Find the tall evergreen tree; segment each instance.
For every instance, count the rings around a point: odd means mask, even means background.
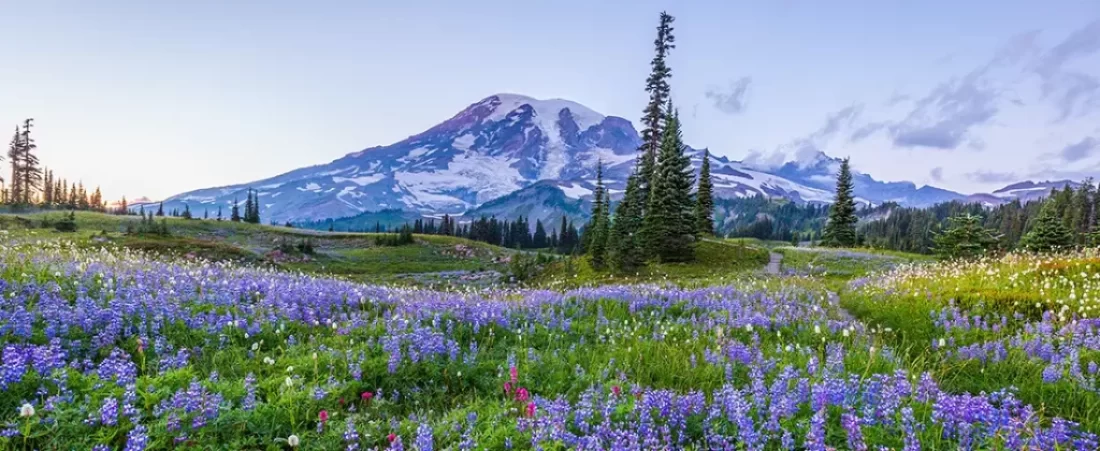
[[[602,269],[606,264],[609,224],[609,207],[602,176],[602,161],[599,161],[597,167],[597,180],[594,195],[592,217],[585,227],[583,239],[586,252],[590,256],[593,267]]]
[[[181,215],[184,219],[191,219],[193,218],[188,204],[185,204],[185,208]]]
[[[651,186],[649,201],[643,222],[643,230],[647,246],[661,262],[680,262],[694,260],[694,249],[693,244],[696,227],[691,192],[694,178],[690,158],[686,153],[683,145],[678,114],[673,111],[670,103],[668,113],[669,117],[657,162],[658,170]]]
[[[246,194],[246,201],[244,207],[243,215],[242,220],[247,223],[252,223],[252,212],[253,208],[251,187],[249,188]]]
[[[1085,245],[1087,242],[1087,236],[1091,230],[1091,220],[1093,213],[1094,199],[1093,182],[1092,178],[1088,178],[1083,182],[1074,195],[1073,206],[1074,213],[1073,218],[1074,222],[1073,227],[1079,245]]]
[[[163,206],[163,202],[161,202],[158,207],[156,214],[157,217],[162,217],[166,214],[164,214]]]
[[[709,236],[714,234],[714,221],[713,217],[714,205],[712,194],[713,188],[710,175],[709,150],[705,150],[697,184],[695,208],[694,214],[696,225],[696,233],[702,236]]]
[[[640,148],[641,154],[638,162],[639,188],[642,192],[642,211],[646,209],[645,205],[651,197],[648,193],[656,176],[658,161],[658,156],[663,138],[663,128],[668,120],[665,104],[670,100],[670,89],[669,80],[672,75],[666,59],[670,51],[675,48],[672,24],[675,18],[663,11],[660,15],[656,38],[654,44],[655,55],[651,61],[651,72],[646,81],[646,90],[649,94],[649,101],[643,111],[642,123],[643,128],[640,134],[643,143]]]
[[[624,196],[616,208],[609,241],[610,245],[609,255],[610,265],[616,270],[622,272],[633,271],[644,263],[645,255],[643,251],[639,233],[643,224],[642,208],[643,200],[643,194],[640,185],[640,176],[636,173],[632,173],[628,178]]]
[[[231,207],[230,220],[233,222],[240,222],[242,218],[241,219],[239,208],[239,202],[238,198],[235,198]]]
[[[853,194],[853,186],[849,158],[841,160],[841,165],[838,175],[834,202],[830,208],[829,218],[823,231],[823,245],[835,247],[850,247],[856,245],[856,225],[857,221],[855,205]]]
[[[20,160],[20,168],[21,198],[19,203],[28,205],[34,202],[35,192],[39,189],[42,179],[42,171],[39,165],[39,160],[36,154],[37,146],[31,136],[31,128],[33,125],[33,119],[29,118],[25,119],[21,135]]]
[[[17,125],[12,139],[9,145],[8,157],[11,167],[10,187],[8,191],[8,201],[17,205],[22,197],[21,170],[21,159],[22,141],[19,127]]]
[[[536,220],[535,230],[534,234],[532,238],[532,247],[536,249],[540,249],[548,247],[548,239],[545,227],[541,221],[541,219]]]

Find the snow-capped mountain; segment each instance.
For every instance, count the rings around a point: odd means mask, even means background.
[[[561,214],[583,214],[593,193],[597,162],[603,161],[605,181],[614,199],[621,194],[635,161],[641,138],[628,119],[603,115],[577,103],[561,99],[541,100],[514,94],[496,94],[472,104],[449,119],[421,133],[391,145],[362,149],[326,164],[298,169],[270,178],[242,184],[197,190],[166,198],[165,210],[182,209],[186,203],[197,214],[244,201],[249,187],[258,190],[261,214],[266,222],[303,221],[354,216],[384,210],[398,209],[430,216],[494,214],[500,216],[531,215],[533,219],[549,219]],[[838,161],[822,154],[811,161],[785,164],[777,168],[765,168],[711,155],[711,167],[716,196],[726,198],[755,196],[780,197],[799,202],[830,202]],[[966,199],[965,195],[927,186],[919,188],[908,182],[880,182],[864,174],[855,174],[856,197],[874,203],[889,201],[921,206],[949,200]],[[703,150],[690,149],[697,169],[702,160]]]

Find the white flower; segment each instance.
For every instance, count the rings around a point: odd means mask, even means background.
[[[850,330],[848,329],[843,329],[842,334],[842,336],[846,338],[850,336]]]
[[[288,445],[292,447],[296,447],[299,445],[300,441],[299,437],[296,435],[290,435],[287,439],[287,441]]]
[[[264,357],[263,362],[269,366],[274,364],[276,362],[270,357]]]
[[[289,376],[288,375],[285,379],[285,385],[288,387],[293,387],[294,383],[293,379]]]
[[[312,357],[312,358],[315,362],[318,358],[318,356],[317,352],[313,352]]]
[[[286,370],[286,372],[291,373],[294,371],[294,367],[292,366],[288,366]]]
[[[815,324],[814,327],[814,332],[815,334],[819,334],[821,333],[821,329],[819,325]]]
[[[24,418],[28,418],[34,416],[36,412],[33,406],[29,403],[25,403],[21,406],[20,411],[20,417]]]
[[[941,348],[946,346],[946,341],[945,339],[941,337],[938,341],[938,347],[942,347]]]
[[[251,347],[251,348],[253,352],[258,351],[259,347],[259,343],[253,343]]]
[[[751,323],[750,324],[746,324],[745,329],[747,332],[751,332],[753,331],[753,327]]]

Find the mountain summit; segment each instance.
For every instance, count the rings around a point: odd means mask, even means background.
[[[326,164],[298,169],[266,179],[236,185],[196,190],[171,197],[165,200],[165,209],[215,210],[245,198],[248,188],[257,189],[263,220],[278,222],[346,217],[368,212],[398,209],[426,215],[491,213],[500,216],[535,214],[541,220],[561,213],[565,202],[568,211],[581,211],[591,196],[597,163],[603,161],[605,180],[613,197],[621,192],[634,164],[641,138],[629,120],[613,116],[605,116],[575,102],[559,99],[540,100],[516,94],[496,94],[473,103],[447,120],[423,132],[393,144],[360,150]],[[781,197],[798,202],[830,202],[836,160],[823,154],[808,162],[788,163],[776,168],[760,167],[711,155],[715,197],[723,198],[756,196]],[[856,174],[856,196],[873,204],[888,201],[920,206],[967,197],[961,194],[905,182],[880,182],[864,174]],[[692,149],[693,163],[698,167],[704,152]]]

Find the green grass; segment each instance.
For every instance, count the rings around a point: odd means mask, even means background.
[[[68,212],[37,212],[26,214],[0,214],[0,230],[6,230],[10,237],[44,239],[70,238],[84,245],[96,247],[116,246],[171,256],[197,257],[215,261],[229,260],[271,264],[285,269],[338,276],[364,282],[390,282],[395,275],[465,271],[506,270],[506,259],[515,251],[459,237],[428,235],[415,235],[415,244],[396,247],[375,245],[376,233],[328,232],[240,222],[173,218],[156,218],[157,223],[164,219],[170,232],[169,237],[146,234],[125,234],[128,222],[136,228],[140,218],[132,216],[120,216],[89,212],[76,212],[77,233],[62,233],[42,226],[44,222],[57,222]],[[282,243],[293,245],[308,239],[317,251],[307,258],[272,259],[268,256]]]
[[[689,263],[660,263],[652,262],[633,273],[623,274],[608,270],[595,270],[587,257],[571,258],[550,264],[548,268],[533,281],[533,285],[554,288],[563,288],[609,284],[638,283],[673,283],[685,286],[711,285],[729,282],[745,276],[746,272],[762,269],[769,259],[768,251],[760,247],[716,240],[707,240],[696,243],[695,249],[696,261]]]

